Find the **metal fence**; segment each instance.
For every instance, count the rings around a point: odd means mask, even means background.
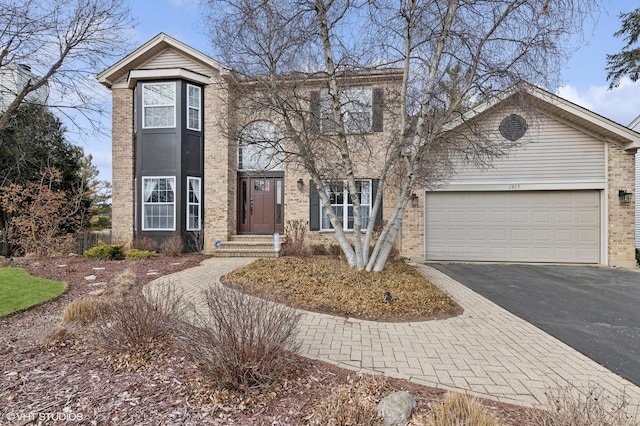
[[[82,255],[87,250],[97,245],[99,241],[101,241],[107,244],[111,244],[111,229],[100,231],[89,231],[89,230],[77,232],[74,236],[76,249],[76,253]],[[5,256],[9,256],[9,245],[4,237],[0,237],[0,255]]]

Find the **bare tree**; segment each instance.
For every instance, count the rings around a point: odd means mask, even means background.
[[[311,176],[323,207],[349,264],[360,269],[382,271],[400,231],[407,204],[416,188],[433,187],[451,174],[455,164],[491,165],[492,160],[516,145],[496,135],[496,131],[484,129],[473,120],[474,106],[524,81],[547,87],[555,87],[562,62],[570,51],[570,35],[580,30],[583,21],[597,6],[597,0],[296,0],[236,1],[209,1],[211,39],[223,59],[247,79],[239,86],[249,90],[251,101],[241,103],[240,108],[245,118],[275,115],[285,130],[285,148],[289,161],[298,163]],[[384,141],[353,130],[348,104],[355,101],[344,95],[360,81],[375,79],[393,81],[384,93]],[[362,217],[357,177],[364,171],[377,176],[379,187],[368,217],[374,217],[380,208],[384,187],[395,191],[394,205],[381,232],[374,232],[374,221]],[[351,242],[345,233],[342,219],[331,206],[331,180],[344,179],[353,204],[353,235]],[[323,88],[325,111],[313,111],[314,95],[309,88]],[[330,132],[317,131],[317,115],[323,120],[330,119]],[[527,98],[515,96],[514,103]]]
[[[99,88],[94,76],[97,71],[124,54],[130,38],[131,20],[124,0],[10,0],[0,3],[0,101],[0,133],[4,132],[11,118],[20,105],[26,102],[34,102],[55,108],[72,119],[72,111],[78,111],[90,120],[94,113],[102,113]],[[96,122],[89,120],[96,127]]]

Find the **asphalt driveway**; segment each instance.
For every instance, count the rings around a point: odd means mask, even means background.
[[[469,264],[430,264],[435,268],[516,315],[545,331],[635,384],[640,386],[640,271],[586,266],[547,266],[525,265]]]

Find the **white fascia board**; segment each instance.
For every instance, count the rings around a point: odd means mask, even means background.
[[[426,192],[457,191],[533,191],[556,190],[602,190],[606,189],[606,182],[604,181],[577,181],[573,182],[569,181],[561,182],[523,182],[517,181],[500,183],[490,182],[456,182],[446,183],[436,189]]]
[[[181,79],[205,85],[210,83],[211,81],[210,77],[197,73],[181,68],[173,68],[171,69],[134,70],[130,71],[127,81],[120,84],[122,86],[130,89],[134,88],[138,80],[158,80]],[[115,84],[113,88],[118,88]]]

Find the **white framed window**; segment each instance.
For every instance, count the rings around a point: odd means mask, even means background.
[[[187,231],[196,231],[201,230],[201,179],[197,177],[187,177]]]
[[[353,202],[348,190],[348,186],[346,181],[329,181],[324,183],[326,184],[325,189],[335,213],[342,221],[344,230],[352,230],[354,223]],[[372,194],[372,180],[357,180],[356,185],[360,199],[361,225],[361,229],[366,229],[370,218]],[[324,209],[320,206],[320,219],[321,230],[332,230],[333,227]]]
[[[175,177],[142,177],[142,184],[143,195],[142,204],[142,230],[175,230]]]
[[[238,170],[284,170],[284,159],[282,143],[284,138],[278,127],[268,121],[256,121],[247,125],[242,131],[240,135],[238,147]]]
[[[142,83],[142,116],[143,128],[168,128],[175,127],[176,123],[176,86],[175,82],[166,82],[162,83]]]
[[[201,88],[193,85],[187,84],[187,128],[190,130],[201,131]]]
[[[347,133],[355,134],[368,133],[372,131],[373,111],[373,89],[354,89],[346,90],[340,93],[341,112],[343,116],[345,131]],[[327,133],[335,132],[336,128],[331,105],[331,99],[327,93],[322,93],[320,101],[320,132]]]

